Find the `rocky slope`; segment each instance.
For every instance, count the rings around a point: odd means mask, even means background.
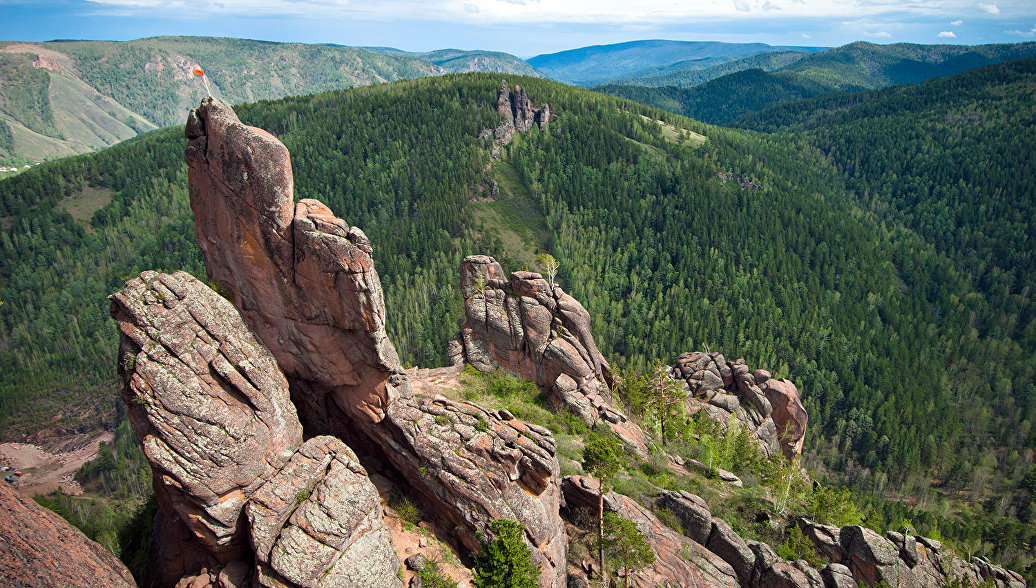
[[[334,217],[324,205],[311,199],[293,203],[291,166],[286,148],[268,133],[242,125],[228,104],[209,98],[189,118],[186,131],[191,204],[195,213],[197,234],[209,277],[228,291],[245,322],[271,352],[285,375],[307,435],[334,434],[390,476],[404,481],[463,553],[477,548],[476,534],[498,517],[514,518],[525,526],[535,562],[542,564],[542,586],[563,585],[566,543],[559,512],[560,494],[555,442],[549,431],[467,403],[416,397],[385,330],[385,308],[379,278],[372,261],[370,244],[361,231]]]
[[[647,453],[645,436],[642,430],[615,406],[610,389],[612,379],[609,365],[598,349],[590,332],[590,315],[580,303],[535,272],[513,272],[508,278],[494,258],[486,256],[469,256],[461,263],[460,284],[465,303],[465,323],[450,346],[451,363],[457,364],[465,362],[484,372],[499,368],[518,374],[550,391],[550,399],[556,407],[572,411],[590,426],[604,421],[625,443],[643,455]]]
[[[671,369],[673,377],[682,382],[688,394],[688,403],[692,412],[703,410],[715,421],[726,424],[733,417],[739,425],[749,430],[767,455],[780,450],[789,459],[801,453],[808,416],[799,398],[797,389],[793,383],[783,378],[772,378],[769,372],[761,369],[750,372],[743,359],[728,361],[719,353],[692,352],[681,355]]]
[[[88,538],[59,516],[13,490],[5,483],[0,483],[0,579],[0,583],[11,588],[63,588],[69,586],[90,586],[98,588],[128,588],[136,585],[129,571],[110,551]]]

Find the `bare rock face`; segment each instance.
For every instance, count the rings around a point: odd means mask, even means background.
[[[806,411],[799,398],[798,390],[794,384],[788,380],[781,378],[765,378],[762,382],[755,380],[773,409],[770,417],[775,423],[777,435],[784,455],[789,458],[794,455],[800,455],[802,451],[808,416]]]
[[[243,585],[254,576],[245,570],[255,566],[255,579],[260,585],[281,587],[332,586],[402,586],[395,575],[396,561],[376,490],[350,449],[334,438],[319,437],[302,444],[302,427],[289,397],[288,383],[268,350],[255,338],[231,303],[187,273],[144,272],[112,297],[112,313],[122,334],[119,369],[130,419],[152,467],[159,509],[155,525],[161,585]]]
[[[502,80],[496,103],[496,109],[503,119],[499,126],[492,133],[494,140],[501,145],[507,145],[513,138],[515,132],[526,132],[536,124],[543,133],[547,130],[550,118],[550,110],[549,105],[545,104],[541,107],[535,107],[524,89],[516,85],[512,93],[505,81]]]
[[[244,320],[270,350],[290,383],[291,395],[308,434],[336,436],[407,482],[429,513],[454,531],[457,546],[477,550],[476,533],[501,516],[522,522],[535,560],[543,565],[542,586],[562,586],[567,544],[558,510],[560,495],[555,442],[550,434],[468,404],[439,399],[432,401],[417,398],[386,334],[384,300],[369,241],[359,228],[350,227],[315,199],[293,203],[292,175],[287,152],[281,143],[263,131],[241,124],[231,108],[222,101],[207,99],[190,115],[187,126],[190,197],[208,276],[229,290]]]
[[[123,564],[106,548],[89,539],[81,532],[56,514],[40,506],[34,501],[21,495],[4,483],[0,487],[0,576],[4,585],[13,588],[64,588],[70,586],[88,586],[100,588],[136,587],[133,577]]]
[[[716,421],[726,424],[732,414],[741,426],[748,429],[765,454],[770,455],[779,450],[789,459],[801,453],[807,420],[807,413],[799,400],[797,390],[791,382],[783,379],[773,379],[766,370],[750,371],[741,358],[730,363],[719,353],[692,352],[679,355],[671,371],[673,377],[682,382],[688,393],[688,403],[692,413],[703,410]]]
[[[819,552],[833,562],[820,571],[827,588],[860,585],[872,585],[879,581],[898,586],[932,588],[946,585],[947,580],[959,581],[964,585],[979,586],[990,580],[993,585],[1005,588],[1021,588],[1026,585],[1024,579],[1018,574],[990,564],[980,558],[971,563],[966,562],[950,549],[945,549],[939,541],[905,532],[889,532],[882,536],[872,530],[857,526],[839,528],[816,524],[805,518],[798,518],[798,525],[817,547]]]
[[[125,385],[123,393],[128,415],[154,471],[154,482],[161,507],[170,507],[202,546],[219,561],[226,562],[241,557],[246,547],[239,520],[246,498],[285,463],[302,441],[302,431],[284,379],[272,357],[242,323],[232,305],[190,275],[145,272],[112,297],[112,313],[122,334],[119,371]]]
[[[465,299],[465,322],[455,339],[451,360],[455,363],[467,362],[480,371],[488,372],[499,367],[519,375],[550,391],[550,398],[555,407],[570,410],[591,426],[604,420],[625,443],[641,453],[646,455],[646,441],[643,431],[612,405],[610,368],[597,347],[590,332],[590,316],[582,305],[556,285],[552,285],[539,274],[531,272],[514,272],[508,277],[493,257],[475,254],[464,259],[460,269],[461,289]]]
[[[684,534],[696,542],[703,545],[707,542],[712,530],[712,515],[706,502],[701,498],[689,492],[683,491],[664,492],[659,500],[658,505],[671,511],[680,522]]]
[[[321,436],[308,440],[282,469],[255,492],[245,508],[251,530],[251,542],[256,554],[257,577],[260,585],[272,588],[288,585],[307,587],[400,586],[396,573],[398,565],[388,528],[384,524],[379,494],[352,451],[335,437]]]
[[[629,497],[609,491],[605,496],[605,511],[614,513],[635,523],[651,545],[657,559],[651,566],[633,573],[630,585],[639,588],[653,588],[658,585],[735,587],[739,584],[732,567],[700,544],[666,526],[648,509]],[[566,505],[566,512],[573,517],[579,509],[587,509],[597,514],[599,485],[596,480],[580,476],[569,476],[564,479],[562,484]]]

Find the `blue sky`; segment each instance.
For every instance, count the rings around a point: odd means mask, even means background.
[[[505,51],[524,57],[583,46],[644,39],[710,40],[796,45],[835,46],[854,41],[982,44],[1036,40],[1036,0],[671,0],[596,0],[592,2],[556,0],[231,0],[208,2],[191,0],[0,0],[0,40],[40,41],[60,38],[126,40],[157,35],[212,35],[283,41],[391,46],[416,51],[448,47]]]

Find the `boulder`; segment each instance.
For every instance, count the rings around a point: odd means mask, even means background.
[[[821,570],[821,575],[823,579],[825,588],[857,588],[857,583],[853,578],[850,571],[846,566],[836,563],[830,563]]]
[[[808,417],[804,407],[800,401],[797,389],[793,383],[788,380],[782,378],[772,379],[768,374],[760,388],[772,407],[773,411],[770,415],[775,425],[783,454],[790,459],[794,455],[800,455],[802,450]]]
[[[441,523],[455,547],[467,552],[479,549],[475,536],[495,519],[506,516],[524,524],[535,562],[542,564],[541,586],[563,586],[566,544],[559,512],[560,496],[555,442],[549,432],[518,421],[501,421],[496,415],[471,404],[417,397],[386,333],[384,299],[369,240],[314,199],[293,202],[292,172],[286,148],[267,132],[243,125],[225,102],[207,98],[189,117],[186,133],[189,188],[197,235],[209,277],[228,291],[248,326],[270,350],[290,383],[291,394],[308,435],[334,435],[411,489],[432,518]]]
[[[840,541],[847,558],[844,563],[848,566],[857,582],[872,585],[883,581],[890,586],[903,586],[908,588],[916,585],[915,579],[909,568],[899,557],[899,551],[893,543],[870,529],[858,526],[849,526],[841,529]]]
[[[549,392],[549,399],[557,408],[569,410],[591,425],[604,421],[635,452],[647,456],[646,439],[643,431],[616,408],[610,389],[612,382],[610,367],[598,349],[590,331],[590,315],[580,303],[535,272],[513,272],[507,277],[495,259],[481,254],[464,258],[460,270],[461,291],[465,299],[465,322],[455,339],[460,359],[483,372],[501,368],[535,382]]]
[[[731,565],[739,580],[744,584],[748,584],[751,580],[753,571],[755,567],[756,555],[748,544],[721,519],[713,518],[711,532],[705,545],[708,550],[714,553]]]
[[[706,544],[712,529],[712,516],[708,506],[703,499],[687,491],[668,491],[663,493],[658,502],[659,506],[670,510],[680,522],[683,533],[694,541],[700,544]]]
[[[255,579],[260,585],[281,587],[378,585],[388,587],[401,585],[394,572],[397,563],[376,489],[350,449],[333,437],[317,437],[302,443],[302,427],[289,396],[288,384],[270,352],[256,340],[232,304],[187,273],[144,272],[111,297],[113,314],[121,334],[119,369],[130,419],[153,470],[158,505],[156,538],[161,585],[243,585],[241,566],[255,560]]]
[[[99,588],[128,588],[137,586],[132,575],[111,551],[90,539],[58,515],[39,505],[33,500],[21,495],[4,483],[0,487],[0,574],[4,585],[13,588],[64,588],[70,586],[89,586]]]
[[[605,497],[605,511],[614,513],[635,523],[651,545],[656,558],[651,566],[635,572],[631,575],[630,585],[639,588],[653,588],[660,585],[685,586],[723,586],[732,588],[739,585],[734,570],[725,562],[700,544],[664,525],[652,512],[629,497],[609,491]],[[563,480],[562,485],[565,501],[565,511],[571,520],[576,520],[577,510],[588,509],[597,517],[599,485],[596,480],[581,476],[569,476]]]

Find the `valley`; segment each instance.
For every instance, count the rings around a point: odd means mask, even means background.
[[[554,444],[550,492],[587,493],[586,447],[597,434],[614,435],[630,448],[608,508],[649,528],[659,562],[639,576],[644,584],[692,561],[717,585],[730,558],[663,506],[673,493],[690,493],[731,530],[723,541],[779,556],[758,556],[758,572],[817,578],[853,543],[827,544],[814,539],[822,522],[848,538],[859,523],[882,541],[913,541],[932,560],[969,562],[973,580],[1013,585],[1033,581],[1036,377],[1036,310],[1033,304],[1032,92],[1036,73],[1032,43],[961,50],[856,44],[836,49],[860,59],[849,69],[830,68],[831,53],[790,47],[711,47],[694,75],[739,69],[739,60],[766,68],[734,71],[693,87],[607,86],[596,92],[521,73],[593,79],[644,72],[643,62],[610,62],[608,72],[582,68],[570,55],[524,62],[491,52],[408,52],[200,39],[196,55],[219,88],[245,123],[268,131],[290,151],[295,199],[315,198],[362,235],[384,292],[384,333],[412,383],[423,429],[437,440],[474,428],[471,406],[486,411],[487,427],[524,427]],[[198,281],[239,305],[243,285],[211,274],[194,231],[212,219],[192,210],[182,125],[202,94],[175,77],[186,47],[178,37],[108,45],[78,42],[4,45],[4,57],[37,86],[21,110],[0,103],[21,158],[55,159],[0,179],[0,429],[3,465],[29,468],[21,490],[86,495],[40,498],[124,560],[141,581],[139,522],[166,507],[147,501],[153,474],[125,416],[145,406],[122,403],[116,365],[127,367],[108,298],[144,271]],[[514,359],[534,345],[518,346],[479,368],[478,346],[454,337],[471,323],[473,256],[492,256],[481,297],[531,288],[510,272],[547,272],[543,253],[557,261],[557,281],[586,314],[585,323],[550,323],[550,336],[596,342],[572,353],[600,372],[556,402],[561,385]],[[359,443],[356,459],[371,471],[405,579],[422,575],[402,561],[428,537],[443,575],[471,585],[473,566],[457,528],[475,524],[442,505],[435,461],[417,436],[413,472],[397,461],[375,472],[376,453]],[[729,382],[701,391],[697,378],[726,378],[724,368],[752,378],[744,387],[791,381],[808,419],[792,462],[748,439],[754,397]],[[659,366],[677,370],[688,357],[717,366],[687,371],[677,383],[690,396],[668,424],[647,391]],[[568,574],[590,570],[597,556],[573,538],[593,531],[571,513],[559,526],[569,538]],[[528,109],[510,94],[513,133],[499,141],[501,84],[528,92]],[[104,58],[146,64],[133,76],[113,78],[98,65]],[[294,388],[301,373],[270,340],[264,340]],[[409,519],[401,497],[411,474],[422,511]],[[304,428],[322,424],[291,389]],[[347,442],[374,432],[327,428]],[[656,82],[685,66],[676,61],[651,74]],[[295,59],[323,64],[324,73],[298,71]],[[265,62],[286,63],[284,71],[257,73]],[[533,338],[532,318],[521,315],[521,334]],[[69,453],[41,451],[72,438]],[[359,423],[364,409],[338,407]],[[737,566],[727,580],[748,584]]]

